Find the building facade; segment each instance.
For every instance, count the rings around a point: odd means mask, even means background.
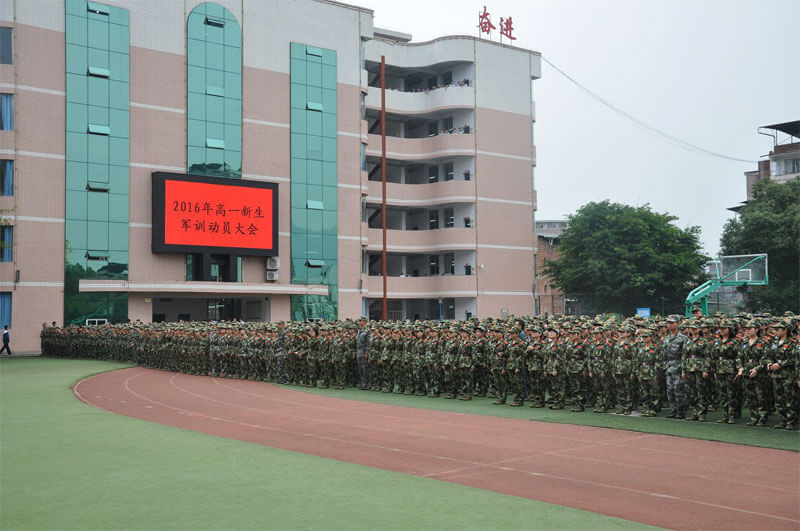
[[[387,148],[389,159],[387,264],[391,317],[450,318],[533,312],[533,213],[535,209],[532,81],[541,75],[538,53],[468,37],[448,37],[425,43],[411,43],[404,36],[374,28],[371,10],[324,0],[281,1],[277,0],[168,1],[0,0],[0,202],[2,258],[0,265],[0,319],[11,325],[17,350],[37,350],[40,323],[217,319],[272,320],[352,317],[373,312],[381,280],[374,275],[375,255],[383,243],[373,214],[382,197],[374,169],[382,146],[374,126],[381,95],[375,79],[376,66],[384,55],[392,89],[387,92]],[[278,257],[208,253],[152,252],[152,174],[157,171],[278,184]]]
[[[753,200],[753,187],[758,181],[768,178],[779,183],[784,183],[800,175],[800,120],[759,127],[759,133],[773,138],[773,147],[770,152],[758,161],[758,168],[744,173],[745,177],[747,198],[744,203]],[[741,207],[739,206],[728,208],[736,213]]]
[[[535,231],[537,239],[536,251],[534,256],[535,286],[535,315],[542,315],[567,314],[566,300],[562,291],[557,287],[551,284],[551,279],[544,274],[545,261],[558,259],[559,255],[559,239],[567,227],[568,220],[535,220]]]

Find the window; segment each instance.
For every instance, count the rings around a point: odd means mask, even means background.
[[[447,228],[454,227],[454,208],[444,208],[444,226]]]
[[[454,253],[445,253],[444,257],[444,261],[445,271],[448,274],[455,275],[455,260]]]
[[[366,163],[366,144],[362,143],[361,146],[361,171],[365,171],[367,170]]]
[[[0,262],[13,262],[13,226],[3,226],[0,232]]]
[[[429,229],[433,230],[439,228],[439,214],[438,210],[430,210],[429,213]]]
[[[0,163],[0,195],[7,196],[12,196],[14,188],[13,178],[14,162],[10,160],[2,160]]]
[[[439,255],[429,255],[429,269],[430,275],[439,275]]]
[[[427,79],[427,85],[428,89],[433,89],[437,87],[437,79],[435,76]]]
[[[2,292],[0,295],[0,326],[9,326],[11,329],[12,305],[12,293],[8,292]]]
[[[452,162],[449,162],[444,164],[444,180],[447,181],[453,180],[454,176],[454,166]]]
[[[442,76],[442,84],[445,86],[452,84],[452,71],[446,71]]]
[[[438,182],[439,170],[438,166],[431,166],[428,170],[428,182],[431,183]]]
[[[5,94],[0,94],[0,130],[13,130],[14,126],[13,122],[14,116],[13,95],[4,93]]]
[[[0,64],[13,64],[12,36],[12,28],[8,27],[0,27]]]
[[[437,121],[433,121],[428,124],[428,136],[434,136],[438,135],[438,123]]]
[[[454,129],[453,126],[453,117],[447,117],[442,120],[442,129],[448,132],[452,133]]]
[[[784,163],[784,168],[785,174],[800,173],[800,159],[787,159]]]

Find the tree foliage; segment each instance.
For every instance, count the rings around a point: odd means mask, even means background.
[[[768,253],[769,286],[753,286],[750,294],[745,300],[746,308],[752,311],[762,311],[782,312],[786,310],[800,311],[800,176],[786,183],[776,183],[767,179],[755,183],[753,191],[754,199],[740,210],[738,219],[730,219],[724,227],[720,242],[721,254],[731,255]]]
[[[636,307],[652,307],[654,313],[660,312],[663,304],[664,312],[677,312],[681,310],[686,293],[703,280],[703,265],[709,259],[700,253],[699,227],[681,229],[671,223],[678,218],[670,215],[653,212],[648,205],[636,207],[603,201],[587,203],[570,217],[568,227],[560,239],[559,248],[560,258],[545,263],[545,272],[567,297],[580,300],[582,312],[606,311],[632,315]]]

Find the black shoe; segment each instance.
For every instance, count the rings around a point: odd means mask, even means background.
[[[673,412],[666,416],[668,417],[665,418],[671,418],[673,419],[678,417],[678,416],[677,412]]]

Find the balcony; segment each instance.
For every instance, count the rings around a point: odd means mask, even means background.
[[[425,253],[442,250],[476,250],[476,235],[475,228],[451,227],[442,229],[426,230],[387,230],[387,251],[398,253]],[[382,249],[382,229],[368,229],[368,250],[378,251]]]
[[[473,134],[443,134],[422,138],[413,138],[387,137],[387,158],[402,160],[428,160],[451,156],[475,154],[475,139]],[[381,156],[381,136],[376,134],[369,134],[368,139],[367,156]]]
[[[386,106],[387,112],[392,113],[408,115],[420,114],[442,109],[467,108],[473,108],[475,104],[474,86],[464,86],[452,85],[432,90],[419,92],[409,92],[387,89],[386,94]],[[380,110],[381,106],[381,92],[379,87],[370,87],[365,101],[367,108]]]
[[[387,183],[387,204],[398,206],[420,207],[448,203],[475,202],[475,180],[463,181],[463,176],[459,175],[462,180],[441,181],[428,184],[407,184]],[[381,202],[382,194],[382,186],[380,181],[369,181],[367,202],[372,203]]]
[[[437,276],[405,277],[387,277],[387,297],[392,298],[426,298],[449,297],[477,297],[477,284],[475,275],[439,275]],[[370,297],[381,297],[383,288],[382,276],[369,276],[367,285]]]

